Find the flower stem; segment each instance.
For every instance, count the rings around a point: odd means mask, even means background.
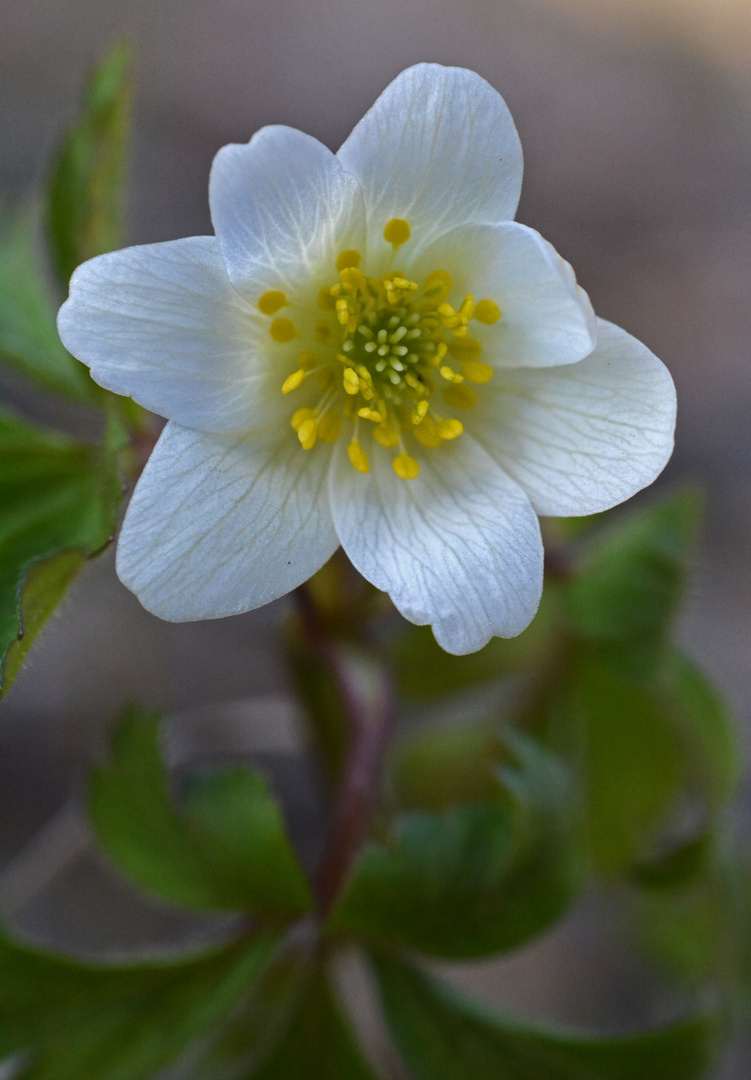
[[[336,641],[321,618],[310,590],[304,585],[296,589],[296,597],[308,643],[329,670],[338,687],[345,713],[348,731],[348,742],[326,845],[316,878],[315,887],[320,915],[326,917],[345,883],[353,862],[363,843],[374,808],[384,755],[393,725],[394,706],[391,682],[383,667],[370,654]]]

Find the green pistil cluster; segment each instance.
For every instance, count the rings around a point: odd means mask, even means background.
[[[441,269],[430,274],[422,287],[395,270],[379,279],[368,277],[360,270],[360,253],[346,250],[336,260],[340,281],[319,293],[318,307],[335,315],[336,323],[324,318],[316,324],[315,339],[328,356],[309,351],[299,354],[298,369],[285,379],[281,392],[293,392],[309,375],[317,375],[324,393],[316,408],[299,408],[290,419],[303,449],[312,449],[317,440],[333,442],[339,435],[344,417],[355,426],[348,452],[353,467],[363,473],[370,471],[369,460],[358,439],[358,423],[373,424],[372,435],[383,447],[399,449],[392,463],[397,475],[408,480],[419,475],[418,462],[405,450],[405,439],[414,438],[424,446],[434,448],[462,434],[462,421],[441,415],[435,407],[438,388],[444,404],[453,409],[471,409],[476,401],[475,393],[466,383],[484,383],[493,375],[490,366],[480,361],[481,344],[468,336],[470,319],[489,324],[501,317],[495,302],[466,296],[457,310],[446,301],[453,284],[449,274]],[[271,323],[270,336],[281,343],[297,334],[291,320],[278,318]],[[259,302],[259,309],[270,316],[288,303],[282,293],[266,293]]]

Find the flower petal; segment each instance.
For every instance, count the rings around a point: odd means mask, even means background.
[[[210,175],[209,194],[212,218],[229,275],[234,285],[254,303],[265,289],[273,288],[292,293],[300,282],[312,288],[311,279],[327,267],[330,278],[335,272],[336,255],[345,248],[363,249],[364,241],[364,215],[361,188],[327,147],[309,135],[285,126],[268,126],[257,132],[247,145],[231,144],[222,148],[215,157]]]
[[[623,330],[603,320],[598,320],[598,344],[594,352],[580,363],[543,370],[510,370],[501,372],[482,390],[491,392],[478,405],[472,417],[472,432],[509,474],[524,488],[537,512],[544,515],[582,515],[605,511],[651,483],[664,468],[672,451],[676,409],[675,389],[668,370],[644,345]]]
[[[163,619],[176,622],[223,617],[259,607],[289,592],[321,567],[338,547],[325,487],[329,455],[303,453],[293,436],[274,439],[270,430],[241,438],[204,435],[170,422],[165,429],[137,485],[126,514],[117,550],[117,570],[122,582],[136,594],[146,608]]]
[[[523,167],[520,140],[507,106],[499,93],[475,72],[433,64],[419,64],[402,72],[385,90],[339,150],[338,157],[347,170],[359,179],[364,192],[368,219],[368,246],[370,260],[392,248],[383,239],[384,226],[394,217],[408,220],[413,236],[403,250],[411,256],[451,228],[469,222],[513,219],[519,199]]]
[[[62,340],[72,354],[90,367],[94,381],[118,394],[129,395],[148,409],[188,426],[215,431],[248,428],[269,418],[263,390],[269,378],[268,367],[254,356],[254,341],[269,339],[263,317],[236,293],[229,281],[215,237],[196,237],[170,242],[130,248],[98,256],[81,265],[71,277],[70,296],[59,312],[58,327]],[[273,383],[274,398],[278,397],[278,374]]]
[[[474,440],[465,435],[455,442],[424,454],[418,478],[410,480],[396,478],[388,455],[374,451],[367,476],[354,471],[343,447],[338,447],[332,464],[330,494],[335,526],[345,551],[358,571],[378,588],[387,591],[404,617],[419,625],[431,624],[437,641],[446,651],[460,655],[481,649],[493,635],[509,637],[520,633],[530,622],[538,606],[542,585],[542,546],[538,522],[524,493]]]
[[[453,281],[452,295],[460,299],[469,292],[477,299],[490,299],[500,307],[503,316],[494,325],[486,326],[473,321],[470,325],[470,334],[483,344],[483,360],[494,366],[543,367],[577,362],[593,350],[596,339],[596,319],[587,295],[577,284],[572,267],[534,230],[515,222],[462,226],[443,236],[426,251],[411,270],[418,281],[437,269],[447,269]]]

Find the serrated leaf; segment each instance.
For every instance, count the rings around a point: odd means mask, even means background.
[[[203,855],[213,879],[220,885],[226,905],[266,913],[285,911],[296,913],[308,910],[312,903],[309,887],[286,836],[280,812],[263,777],[244,768],[193,777],[184,798],[184,811],[190,835]]]
[[[516,947],[554,922],[569,906],[578,885],[578,861],[575,856],[569,789],[555,761],[517,735],[512,744],[517,760],[499,770],[496,802],[472,802],[439,814],[409,814],[398,819],[387,842],[367,844],[354,868],[349,884],[331,917],[331,928],[381,942],[396,942],[432,956],[457,959],[483,956]]]
[[[624,1038],[594,1038],[537,1028],[492,1012],[424,974],[391,957],[380,954],[374,958],[383,1005],[389,1026],[414,1080],[546,1080],[697,1080],[705,1076],[715,1060],[718,1026],[715,1016],[701,1015],[653,1032]]]
[[[81,116],[68,133],[56,157],[48,185],[46,213],[46,225],[51,258],[62,287],[67,292],[69,279],[76,266],[93,256],[112,250],[121,245],[124,210],[124,184],[129,136],[131,93],[130,75],[131,57],[129,46],[121,41],[89,76]]]
[[[6,692],[30,645],[61,598],[84,558],[94,555],[105,546],[115,530],[117,505],[122,495],[115,454],[38,428],[5,411],[0,411],[0,504],[3,508],[0,524],[0,689]]]
[[[98,965],[77,962],[4,939],[0,943],[0,1056],[22,1053],[21,1080],[148,1080],[182,1053],[186,1046],[222,1021],[247,993],[268,960],[277,938],[264,934],[253,941],[234,945],[199,956],[133,965]]]
[[[701,504],[695,494],[683,492],[620,519],[595,540],[576,577],[569,585],[566,594],[567,604],[574,631],[620,670],[637,675],[642,681],[659,666],[674,616],[683,594],[687,570],[693,551]]]
[[[91,403],[97,398],[95,388],[85,366],[72,357],[62,345],[56,328],[55,309],[42,273],[35,243],[34,225],[31,213],[23,211],[10,220],[0,222],[0,361],[44,388],[82,402]]]
[[[312,902],[306,882],[286,837],[280,813],[264,780],[246,769],[205,777],[191,786],[185,806],[181,809],[172,797],[160,749],[158,717],[130,709],[116,730],[112,762],[94,771],[88,805],[96,837],[120,869],[146,891],[184,907],[214,910],[245,910],[272,917],[292,916],[307,910]]]

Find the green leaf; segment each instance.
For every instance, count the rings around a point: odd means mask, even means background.
[[[188,1045],[226,1018],[246,994],[268,960],[276,939],[264,934],[252,941],[233,945],[201,956],[133,965],[94,965],[56,956],[5,939],[0,942],[0,1056],[23,1053],[22,1080],[147,1080],[175,1059]]]
[[[680,740],[659,699],[622,677],[609,666],[587,656],[574,665],[562,705],[572,729],[572,741],[578,742],[584,791],[583,797],[590,851],[596,868],[606,876],[616,876],[626,872],[648,855],[669,812],[683,788],[686,777],[686,764]]]
[[[576,578],[567,589],[567,604],[575,633],[595,647],[615,666],[644,680],[660,663],[675,613],[683,594],[687,570],[692,556],[701,504],[695,494],[682,492],[619,520],[596,539]]]
[[[124,212],[124,184],[129,138],[131,95],[131,58],[129,45],[121,42],[112,49],[101,65],[92,72],[87,87],[81,116],[69,132],[56,157],[48,185],[46,215],[48,241],[53,264],[61,285],[66,292],[72,271],[83,261],[120,246]]]
[[[718,986],[726,995],[738,992],[751,970],[751,870],[741,851],[716,842],[706,852],[699,870],[692,874],[638,876],[636,883],[642,887],[632,893],[639,929],[650,954],[684,983],[705,989],[708,983]]]
[[[459,994],[426,975],[390,957],[379,955],[375,959],[384,1010],[394,1038],[415,1080],[595,1080],[697,1080],[706,1075],[715,1058],[719,1024],[713,1016],[703,1015],[649,1033],[623,1038],[607,1039],[581,1036],[537,1028],[497,1014]]]
[[[41,430],[8,412],[0,410],[0,504],[3,508],[0,528],[0,688],[6,692],[29,647],[63,595],[84,559],[102,550],[114,532],[117,506],[122,494],[115,453]]]
[[[281,816],[263,778],[243,769],[193,779],[182,809],[173,800],[160,750],[158,718],[131,708],[121,722],[115,735],[112,762],[93,772],[89,808],[95,836],[123,872],[145,890],[184,907],[219,910],[249,910],[257,914],[275,917],[297,915],[310,907],[311,899],[307,884],[286,837]]]
[[[660,697],[666,712],[681,740],[690,763],[692,778],[711,809],[723,808],[734,797],[742,776],[742,758],[740,746],[740,731],[729,709],[713,686],[692,660],[675,650],[668,655],[660,673]]]
[[[376,1080],[373,1072],[363,1059],[341,1011],[323,962],[303,945],[287,948],[265,972],[245,1005],[232,1019],[204,1059],[198,1071],[199,1080],[308,1080],[312,1075],[318,1080]]]
[[[490,722],[437,724],[404,737],[394,747],[389,779],[400,807],[412,810],[424,810],[435,813],[447,810],[459,803],[496,799],[498,786],[497,765],[508,757],[508,750],[495,724]]]
[[[483,649],[465,656],[456,656],[446,653],[437,643],[430,628],[406,624],[402,632],[391,639],[389,644],[397,685],[402,695],[409,699],[427,700],[500,678],[528,667],[548,646],[554,629],[558,605],[558,592],[552,587],[546,587],[540,607],[532,623],[522,634],[510,639],[493,638]]]
[[[578,861],[574,855],[570,792],[557,763],[518,735],[508,740],[515,753],[515,762],[499,769],[495,802],[472,802],[439,814],[411,814],[398,819],[386,843],[368,843],[361,854],[348,887],[331,917],[331,928],[377,941],[396,942],[440,958],[474,958],[516,947],[560,918],[572,900],[578,884]]]
[[[54,307],[41,271],[35,245],[34,225],[31,213],[21,211],[13,219],[0,222],[0,362],[35,382],[43,388],[89,404],[95,400],[95,389],[85,366],[73,358],[62,345],[56,327]]]
[[[308,885],[286,837],[282,818],[265,780],[259,775],[243,768],[193,777],[185,795],[185,816],[191,836],[202,853],[214,881],[220,884],[225,904],[260,912],[302,912],[310,908],[312,901]]]

